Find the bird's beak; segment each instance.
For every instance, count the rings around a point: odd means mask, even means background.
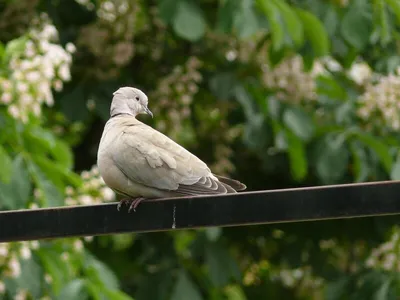
[[[153,118],[153,114],[147,106],[145,107],[144,108],[145,112]]]

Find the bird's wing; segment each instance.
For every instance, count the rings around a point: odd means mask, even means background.
[[[118,143],[121,148],[113,154],[113,160],[120,170],[131,180],[149,187],[177,192],[183,195],[216,194],[231,192],[235,192],[235,190],[218,180],[211,172],[205,163],[198,158],[163,134],[144,124],[141,123],[125,127]]]

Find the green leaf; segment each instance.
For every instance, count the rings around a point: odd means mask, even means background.
[[[231,32],[233,25],[234,16],[238,10],[240,6],[240,3],[236,1],[219,1],[219,5],[218,9],[217,18],[216,30],[222,33],[226,33],[226,34]]]
[[[283,24],[281,21],[280,11],[278,7],[270,0],[258,0],[257,3],[259,5],[260,9],[264,14],[267,18],[269,23],[272,37],[272,44],[275,51],[277,51],[281,49],[285,43],[285,37]]]
[[[241,275],[237,265],[228,251],[223,247],[217,243],[210,243],[206,248],[206,264],[209,271],[209,275],[211,280],[215,286],[220,287],[226,285],[231,277],[239,279]]]
[[[182,38],[193,42],[198,40],[203,37],[206,27],[206,22],[204,18],[201,10],[196,3],[188,0],[178,2],[177,7],[176,15],[173,21],[173,27],[176,34]]]
[[[374,22],[375,32],[379,37],[382,46],[385,46],[392,40],[391,29],[389,22],[389,18],[388,14],[384,0],[377,0],[373,2],[374,6],[374,12],[376,16],[377,20]]]
[[[370,172],[370,169],[368,163],[367,154],[364,148],[361,146],[359,141],[351,141],[350,146],[353,158],[353,165],[355,178],[355,182],[363,182],[367,180]]]
[[[283,0],[272,0],[276,6],[280,9],[280,12],[286,26],[285,26],[288,33],[296,46],[302,46],[302,45],[304,41],[304,36],[303,25],[301,21],[292,8]]]
[[[390,6],[391,10],[395,15],[397,19],[398,24],[400,24],[400,2],[397,0],[385,0],[386,3]]]
[[[24,289],[30,292],[33,298],[36,299],[40,298],[42,292],[41,279],[43,277],[43,273],[40,265],[36,261],[34,256],[30,259],[26,260],[20,259],[21,270],[21,274],[16,280],[19,289]]]
[[[230,72],[222,72],[216,74],[212,76],[209,82],[209,86],[212,93],[218,98],[222,100],[227,100],[232,96],[234,95],[236,84],[237,86],[237,80],[234,74]]]
[[[392,282],[392,278],[388,278],[390,279],[385,280],[374,296],[374,300],[384,300],[391,299],[391,297],[389,297],[390,293],[390,286]]]
[[[369,147],[376,153],[384,167],[387,173],[390,174],[392,170],[393,160],[392,156],[390,154],[390,149],[386,144],[375,137],[366,133],[363,133],[357,132],[353,134],[357,137],[357,139]]]
[[[290,163],[291,170],[291,174],[295,180],[299,181],[304,179],[307,175],[308,171],[308,168],[305,148],[302,141],[294,134],[288,130],[285,131],[288,145],[288,152]]]
[[[390,178],[393,180],[400,180],[400,151],[395,162],[393,165],[390,175]]]
[[[326,184],[330,184],[335,183],[342,178],[346,171],[348,166],[349,158],[349,153],[347,149],[343,143],[344,142],[340,135],[338,136],[334,136],[330,134],[321,139],[317,145],[315,151],[316,170],[318,175],[322,182]]]
[[[5,48],[3,60],[3,63],[7,63],[11,58],[13,56],[17,56],[21,54],[24,51],[27,40],[28,42],[28,37],[26,36],[22,36],[20,37],[15,39],[8,42]]]
[[[268,100],[268,113],[271,118],[275,120],[278,120],[281,114],[281,111],[282,105],[280,101],[274,97],[268,97],[267,102]]]
[[[325,291],[325,299],[328,300],[339,300],[344,299],[344,297],[347,293],[347,289],[350,283],[349,277],[343,277],[339,279],[339,280],[331,282],[332,283],[327,284]]]
[[[33,178],[37,185],[44,195],[45,205],[52,207],[57,206],[61,206],[64,202],[64,198],[61,192],[57,188],[51,181],[49,177],[51,178],[51,174],[55,174],[46,169],[43,171],[39,166],[32,162],[29,165],[29,170]],[[45,171],[48,171],[48,176],[45,175]]]
[[[87,276],[91,281],[104,287],[108,289],[115,290],[119,289],[119,283],[117,278],[113,272],[109,269],[107,265],[100,261],[90,254],[86,253],[86,270]]]
[[[172,293],[171,300],[184,300],[188,299],[193,300],[201,300],[202,298],[201,294],[197,287],[196,286],[187,275],[184,270],[181,270],[178,276],[178,278]]]
[[[76,299],[80,299],[84,300],[89,298],[89,296],[86,289],[86,283],[84,279],[75,279],[70,282],[67,283],[62,290],[60,294],[57,298],[57,300],[65,300]]]
[[[52,248],[42,247],[36,251],[36,255],[40,258],[41,263],[46,273],[50,274],[52,279],[52,289],[55,294],[59,294],[65,285],[69,277],[68,266],[65,262],[61,260],[60,254],[57,250],[61,251],[61,249],[56,249]]]
[[[54,145],[51,149],[51,153],[58,163],[66,169],[71,169],[73,165],[73,155],[70,148],[67,143],[63,142],[62,140],[56,139]]]
[[[0,181],[7,184],[10,183],[12,176],[13,169],[12,166],[12,160],[4,148],[0,144]]]
[[[305,10],[297,8],[296,11],[297,14],[302,21],[305,35],[310,42],[313,49],[314,55],[316,57],[327,55],[329,52],[330,44],[328,36],[326,31],[320,20],[315,16],[309,12]]]
[[[105,289],[104,291],[103,289],[103,295],[104,293],[107,298],[105,299],[114,300],[133,300],[133,298],[123,292],[122,291]]]
[[[318,76],[316,80],[317,86],[317,91],[318,95],[324,95],[330,98],[330,99],[342,101],[346,98],[346,90],[333,78],[329,76]]]
[[[174,18],[176,13],[178,4],[182,0],[163,0],[159,2],[158,9],[160,18],[167,24],[171,22]]]
[[[211,228],[206,228],[205,231],[207,237],[209,241],[214,242],[218,240],[222,233],[222,228],[218,227],[209,227]]]
[[[239,37],[243,39],[247,38],[256,33],[259,27],[257,15],[255,13],[253,9],[251,1],[242,1],[242,8],[235,14],[233,22],[234,27],[237,32]],[[248,3],[248,5],[244,5],[243,3]]]
[[[354,47],[359,50],[362,50],[368,43],[370,36],[371,36],[372,26],[371,22],[372,22],[370,13],[368,10],[367,4],[362,1],[356,1],[350,7],[344,16],[342,20],[341,27],[341,33],[346,42]]]
[[[226,296],[228,300],[246,300],[247,298],[241,286],[237,285],[233,285],[226,287],[224,290]]]
[[[22,156],[18,155],[13,161],[12,166],[13,171],[12,175],[11,180],[8,184],[0,182],[0,206],[10,209],[24,208],[27,202],[28,202],[31,191],[31,182],[23,160]]]
[[[315,127],[311,118],[308,114],[301,109],[297,107],[288,107],[284,112],[283,117],[283,121],[286,126],[294,133],[300,138],[304,141],[308,141],[314,136]]]

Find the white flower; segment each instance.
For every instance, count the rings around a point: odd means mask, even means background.
[[[35,49],[34,49],[30,47],[26,47],[25,52],[25,56],[29,58],[33,57],[36,53]]]
[[[40,103],[34,103],[32,106],[32,110],[35,116],[39,116],[41,112],[41,108],[39,104]]]
[[[0,295],[4,294],[6,290],[6,287],[3,281],[0,281]]]
[[[81,240],[79,239],[78,239],[74,241],[73,246],[75,250],[75,251],[80,252],[83,248],[83,244]]]
[[[79,202],[84,205],[89,205],[93,203],[93,198],[91,196],[87,195],[82,195],[80,196],[79,197]]]
[[[63,87],[63,82],[60,80],[56,80],[53,85],[55,90],[57,91],[61,91]]]
[[[53,65],[50,60],[44,60],[42,65],[41,66],[41,70],[45,77],[49,80],[53,79],[55,74],[54,71]]]
[[[70,206],[75,205],[77,204],[76,200],[73,199],[69,197],[68,196],[65,200],[65,204]]]
[[[20,253],[22,258],[26,260],[31,258],[31,250],[26,246],[28,245],[23,245],[20,249]]]
[[[56,28],[55,27],[55,26],[48,24],[46,24],[43,29],[42,33],[41,34],[43,38],[49,40],[55,38],[56,38],[58,33]]]
[[[17,91],[21,93],[23,93],[27,92],[29,87],[28,86],[26,83],[22,82],[18,82],[17,85]]]
[[[1,244],[0,245],[0,257],[5,257],[7,256],[9,251],[8,252],[8,247],[7,245],[9,244],[3,243]]]
[[[385,257],[382,267],[386,270],[389,271],[393,268],[394,264],[396,261],[396,257],[392,252]]]
[[[20,112],[17,106],[16,105],[12,105],[8,107],[8,111],[10,115],[16,119],[20,116]]]
[[[62,260],[67,261],[69,258],[69,253],[65,252],[64,251],[61,255]]]
[[[29,105],[33,102],[33,98],[31,94],[22,94],[20,97],[21,102],[24,106],[28,106]]]
[[[53,281],[53,279],[51,275],[47,273],[46,273],[44,277],[44,278],[46,282],[46,283],[51,284]]]
[[[13,74],[13,77],[17,80],[22,80],[23,78],[23,74],[22,72],[17,70],[17,72],[16,70]]]
[[[70,195],[69,196],[73,194],[74,193],[74,189],[70,186],[67,186],[65,189],[65,191],[66,195]]]
[[[93,236],[85,236],[84,239],[86,242],[92,242],[94,238]]]
[[[85,180],[90,178],[89,172],[85,171],[84,170],[81,174],[81,177]]]
[[[66,44],[66,50],[70,53],[75,53],[76,49],[76,48],[74,44],[69,42],[69,43]]]
[[[71,78],[70,69],[69,71],[69,66],[65,63],[61,65],[58,71],[58,74],[60,78],[64,81],[69,81]]]
[[[115,196],[115,194],[112,189],[111,189],[107,187],[102,187],[104,188],[101,188],[100,192],[105,201],[110,201],[114,200]]]
[[[1,96],[1,102],[5,104],[9,104],[10,103],[12,99],[12,95],[9,93],[3,93]]]
[[[12,278],[16,278],[20,276],[21,272],[21,267],[19,262],[17,258],[13,255],[8,263],[8,267],[10,271],[11,274],[10,274]]]
[[[1,86],[3,90],[7,91],[11,89],[12,87],[12,85],[10,81],[8,80],[2,80],[1,82]]]
[[[40,80],[41,76],[39,72],[37,71],[30,71],[32,72],[28,72],[25,76],[27,80],[28,81],[34,83],[32,82],[36,82]]]
[[[22,289],[18,289],[17,292],[17,293],[14,298],[14,300],[24,300],[28,299],[28,294],[26,290]]]
[[[349,77],[359,85],[361,85],[371,78],[372,74],[372,70],[371,69],[367,63],[361,62],[363,63],[353,63],[349,71],[348,72]]]
[[[231,50],[227,52],[225,56],[228,61],[234,61],[237,57],[237,52],[233,50]]]
[[[45,53],[49,51],[51,47],[50,43],[46,40],[41,40],[39,43],[40,50]]]
[[[35,240],[36,241],[31,241],[30,243],[30,247],[35,250],[39,248],[40,246],[39,242]]]

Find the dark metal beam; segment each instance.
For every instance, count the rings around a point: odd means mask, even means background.
[[[380,182],[291,189],[252,192],[248,192],[231,195],[151,200],[140,204],[136,212],[128,213],[125,206],[118,212],[115,203],[87,206],[64,207],[30,210],[6,211],[0,212],[0,242],[79,236],[87,236],[120,233],[155,231],[194,228],[213,226],[231,226],[331,219],[400,214],[400,182]]]

